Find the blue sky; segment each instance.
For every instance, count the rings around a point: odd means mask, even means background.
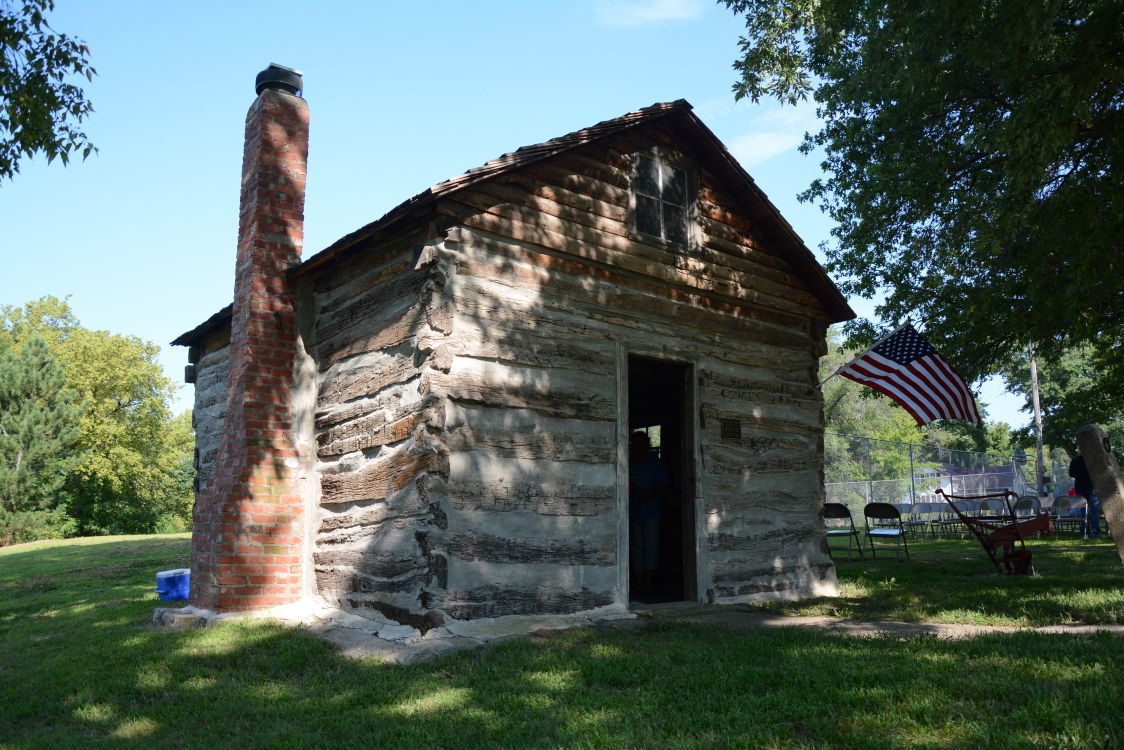
[[[58,0],[51,25],[88,43],[98,76],[85,87],[96,111],[84,127],[100,153],[64,168],[40,159],[24,162],[15,180],[0,185],[0,244],[4,259],[0,304],[19,305],[44,295],[67,296],[84,326],[143,337],[161,346],[161,365],[180,383],[187,351],[167,343],[227,304],[232,293],[243,127],[257,73],[273,61],[303,71],[311,116],[305,255],[310,255],[429,186],[504,153],[658,102],[684,98],[735,155],[812,249],[829,237],[830,224],[816,208],[794,198],[819,172],[818,161],[795,151],[803,133],[816,127],[814,108],[734,102],[731,88],[741,20],[708,0],[642,0],[359,2],[155,2],[139,0]],[[992,419],[1019,425],[1028,420],[993,382],[982,391]],[[191,391],[185,386],[175,409],[190,408]],[[869,315],[872,304],[853,299],[856,312]]]

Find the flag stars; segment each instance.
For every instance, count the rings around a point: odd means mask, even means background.
[[[906,364],[926,355],[936,354],[936,351],[911,325],[907,324],[894,334],[874,347],[873,351],[899,364]]]

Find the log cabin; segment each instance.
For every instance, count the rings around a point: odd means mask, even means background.
[[[823,416],[817,369],[829,324],[854,317],[845,299],[778,210],[685,101],[658,104],[507,154],[422,192],[314,255],[301,260],[308,112],[299,72],[274,64],[260,74],[247,120],[233,304],[172,342],[190,348],[187,380],[195,385],[197,496],[193,521],[191,605],[214,612],[253,611],[310,597],[359,614],[369,612],[426,630],[450,621],[527,615],[626,612],[638,602],[679,601],[720,604],[837,593],[838,585],[824,539]],[[644,431],[666,472],[652,578],[642,583],[629,559],[639,543],[630,516],[629,434]]]

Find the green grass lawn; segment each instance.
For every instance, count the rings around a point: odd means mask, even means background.
[[[866,619],[989,625],[1037,626],[1077,623],[1094,624],[1124,624],[1124,569],[1110,539],[1083,540],[1071,537],[1048,537],[1027,543],[1034,556],[1036,576],[999,576],[979,543],[972,536],[914,537],[908,540],[911,561],[896,562],[892,550],[874,559],[836,554],[842,596],[791,603],[771,603],[761,608],[782,614],[851,617]]]
[[[155,571],[187,565],[188,541],[180,536],[91,539],[0,549],[0,748],[142,747],[605,748],[637,747],[824,748],[1118,748],[1124,745],[1123,636],[1050,636],[1029,631],[945,642],[932,637],[857,639],[798,629],[742,630],[660,623],[634,629],[594,628],[507,643],[406,667],[342,659],[324,642],[304,632],[264,623],[243,623],[185,632],[162,632],[150,628]],[[1052,541],[1035,552],[1042,575],[1032,579],[990,577],[982,551],[952,539],[916,545],[914,562],[840,563],[845,596],[833,605],[823,600],[801,608],[868,616],[955,621],[1118,621],[1122,570],[1113,548],[1104,542]]]

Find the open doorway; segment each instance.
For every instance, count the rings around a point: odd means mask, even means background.
[[[630,448],[630,599],[637,602],[654,603],[696,599],[695,582],[694,446],[691,415],[691,365],[630,355],[628,389]],[[652,484],[651,476],[666,473],[667,485],[654,504],[649,493],[640,493],[640,486]],[[636,468],[643,461],[656,462],[664,469]],[[636,431],[647,436],[648,446],[633,438]]]

